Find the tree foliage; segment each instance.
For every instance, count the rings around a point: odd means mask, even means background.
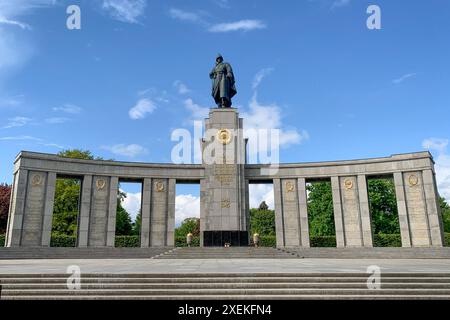
[[[186,237],[187,233],[192,233],[194,237],[196,237],[200,235],[200,219],[198,218],[192,217],[194,218],[186,218],[179,227],[175,229],[175,236],[178,237]]]
[[[258,209],[254,208],[250,209],[250,218],[251,234],[257,233],[261,236],[270,236],[275,235],[275,213],[273,210],[269,210],[265,202],[262,202]]]
[[[448,203],[446,202],[445,198],[441,197],[439,198],[439,202],[441,210],[442,218],[443,222],[444,232],[450,233],[450,207]]]
[[[81,183],[79,179],[74,179],[69,178],[65,179],[57,179],[56,185],[53,218],[53,228],[52,232],[56,235],[76,236],[77,232],[77,219],[78,219]],[[116,235],[129,235],[133,234],[133,227],[129,213],[122,207],[122,202],[127,195],[119,190],[117,197],[116,230]],[[102,158],[98,157],[94,157],[90,151],[78,149],[62,150],[58,155],[63,157],[92,160],[101,160]]]
[[[307,185],[308,199],[307,207],[308,213],[309,227],[310,237],[325,236],[335,236],[335,229],[333,205],[331,183],[327,180],[322,182],[314,182]]]
[[[6,232],[7,222],[9,210],[10,203],[11,189],[12,189],[11,185],[5,184],[0,184],[0,234]]]
[[[397,206],[395,192],[395,187],[393,179],[369,179],[367,185],[368,187],[369,203],[373,233],[376,234],[400,234]]]

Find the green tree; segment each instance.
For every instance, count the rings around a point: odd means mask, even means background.
[[[250,227],[251,234],[257,233],[261,236],[271,236],[275,235],[275,213],[273,210],[269,210],[267,206],[263,200],[258,209],[254,208],[250,209]]]
[[[375,234],[400,234],[400,229],[399,224],[394,182],[393,179],[369,179],[367,184],[368,188],[369,202],[372,226],[372,232]]]
[[[184,219],[182,223],[179,227],[175,229],[175,236],[178,237],[186,237],[187,233],[192,233],[194,237],[199,236],[200,234],[200,219],[198,218],[192,217],[194,218],[188,218]]]
[[[132,225],[132,234],[135,235],[140,235],[141,229],[141,209],[139,209],[139,212],[136,217],[135,221]]]
[[[4,233],[6,232],[7,224],[9,209],[11,192],[12,186],[7,184],[0,184],[0,234]]]
[[[439,202],[441,210],[442,218],[443,222],[444,232],[450,233],[450,207],[448,203],[446,202],[445,198],[441,197],[439,198]]]
[[[128,212],[123,208],[122,203],[125,198],[126,198],[126,195],[123,191],[122,193],[119,189],[117,199],[116,223],[116,235],[132,235],[133,233],[133,228],[131,218]]]
[[[57,179],[56,184],[53,217],[52,232],[59,235],[75,236],[77,232],[77,221],[79,206],[80,185],[81,186],[80,180],[76,179]]]
[[[335,236],[335,229],[333,205],[331,183],[327,181],[315,182],[308,184],[306,188],[308,193],[308,201],[307,205],[310,237],[324,236]]]

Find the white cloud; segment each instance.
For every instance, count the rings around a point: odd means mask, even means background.
[[[22,135],[18,136],[12,136],[0,137],[0,140],[3,141],[16,141],[23,140],[38,141],[42,141],[42,139],[36,137],[25,135]]]
[[[61,124],[66,122],[70,120],[69,118],[59,117],[51,117],[53,118],[49,118],[45,119],[45,122],[49,124]]]
[[[254,77],[252,85],[252,89],[255,91],[263,79],[265,77],[271,73],[274,69],[272,68],[265,68],[257,72],[257,73]]]
[[[175,203],[175,223],[178,227],[184,219],[194,217],[200,217],[200,198],[189,194],[187,195],[177,195]]]
[[[83,110],[80,107],[72,104],[64,104],[64,105],[60,107],[56,107],[52,108],[53,111],[58,112],[63,112],[71,114],[78,114]]]
[[[399,84],[403,82],[409,78],[416,76],[416,73],[410,73],[403,75],[400,77],[396,79],[392,80],[392,83],[395,84]]]
[[[169,11],[169,15],[174,19],[180,20],[183,21],[198,23],[203,23],[203,21],[200,15],[196,13],[182,10],[180,9],[175,8],[171,8]]]
[[[14,34],[13,32],[0,28],[0,76],[6,69],[20,67],[29,59],[32,54],[33,49],[29,45],[27,42],[21,40],[21,37]]]
[[[10,118],[7,120],[9,121],[7,125],[2,128],[6,129],[7,128],[20,127],[24,126],[30,123],[33,119],[27,117],[17,116],[18,117]]]
[[[299,144],[309,139],[309,133],[305,130],[298,131],[294,128],[287,130],[283,128],[281,110],[276,104],[261,105],[257,100],[257,94],[255,92],[249,105],[249,109],[247,112],[243,112],[244,124],[244,130],[253,129],[279,129],[279,142],[281,147],[286,147],[293,144]],[[249,144],[253,143],[252,139],[250,139]]]
[[[156,105],[149,99],[145,98],[139,100],[134,107],[129,110],[129,117],[134,120],[146,118],[147,114],[151,114],[156,109]]]
[[[120,190],[120,191],[125,193],[126,197],[121,203],[123,207],[130,215],[134,222],[139,211],[141,208],[141,194],[140,192],[136,193],[125,192],[124,190]]]
[[[332,5],[332,8],[339,7],[341,7],[349,5],[351,1],[349,0],[335,0]]]
[[[176,80],[173,85],[177,89],[178,93],[182,95],[191,92],[191,91],[184,83],[179,80]]]
[[[435,150],[437,151],[441,154],[445,152],[448,145],[449,141],[448,139],[434,138],[429,138],[424,140],[423,139],[422,146],[423,148],[431,150]]]
[[[273,184],[250,184],[249,187],[249,198],[250,208],[258,208],[262,201],[265,201],[266,203],[269,207],[269,209],[274,210],[274,199]]]
[[[221,23],[213,25],[208,29],[211,32],[222,32],[243,31],[248,31],[260,29],[264,29],[267,27],[266,24],[259,20],[252,20],[248,19],[246,20],[242,20],[234,22],[226,23]]]
[[[0,98],[0,107],[15,107],[20,105],[23,104],[24,99],[24,95],[17,95],[15,96],[8,96]]]
[[[437,153],[437,158],[435,158],[435,167],[437,184],[440,195],[450,202],[450,156],[447,151],[447,148],[449,141],[448,139],[432,138],[427,138],[422,143],[423,148],[430,150],[435,150]]]
[[[117,145],[107,146],[103,146],[102,148],[109,151],[114,154],[122,156],[130,157],[134,157],[147,153],[147,149],[140,145],[136,144],[128,144],[130,145],[122,144],[115,144]]]
[[[10,20],[5,18],[1,16],[0,17],[0,24],[3,24],[17,26],[25,30],[31,30],[31,28],[28,24],[20,22],[21,21]]]
[[[209,112],[209,108],[205,107],[203,107],[193,102],[194,101],[190,98],[187,99],[183,101],[186,109],[191,112],[190,113],[190,119],[191,121],[198,120],[202,120],[206,118],[208,116]]]
[[[215,4],[224,9],[228,9],[230,8],[229,1],[227,0],[213,0]]]
[[[146,6],[146,0],[103,0],[102,8],[108,12],[111,17],[119,21],[129,23],[139,23],[138,18],[144,14]]]

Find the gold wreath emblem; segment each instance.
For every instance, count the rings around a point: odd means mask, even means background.
[[[295,190],[295,186],[294,185],[291,181],[287,181],[285,185],[286,187],[287,192],[293,192]]]
[[[96,184],[97,190],[102,190],[104,189],[106,185],[106,181],[103,179],[98,179],[97,181],[96,179]]]
[[[41,175],[37,174],[35,174],[32,178],[32,182],[31,180],[32,186],[37,186],[41,185],[42,181],[42,179]]]
[[[231,203],[229,199],[223,199],[221,202],[221,208],[230,208],[230,205]]]
[[[155,188],[157,192],[163,192],[165,187],[164,188],[164,183],[160,181],[157,181],[155,184]]]
[[[223,144],[227,144],[231,142],[232,136],[230,131],[226,129],[220,129],[217,134],[217,137],[219,141]]]
[[[418,175],[412,174],[411,174],[408,179],[409,185],[412,186],[416,186],[418,184],[419,180],[417,176]]]
[[[353,181],[349,179],[345,179],[344,181],[344,185],[346,189],[352,189],[353,185]]]

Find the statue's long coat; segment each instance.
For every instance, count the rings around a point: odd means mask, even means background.
[[[235,85],[235,81],[233,72],[230,64],[222,62],[216,65],[213,69],[210,74],[210,78],[212,79],[212,95],[216,103],[220,103],[221,98],[226,98],[231,104],[231,98],[237,93]]]

